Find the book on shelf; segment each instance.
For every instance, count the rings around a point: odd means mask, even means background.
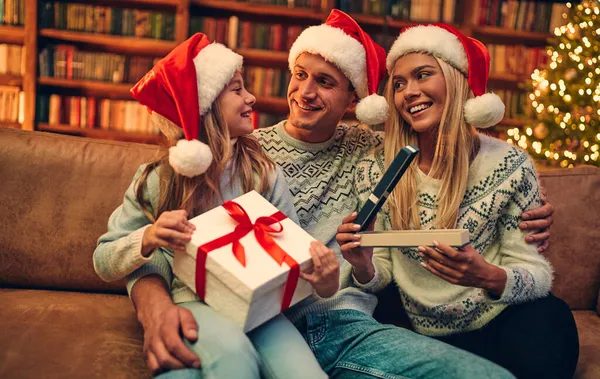
[[[25,46],[8,44],[0,44],[0,74],[21,75],[25,75],[25,65],[26,61],[25,56]]]
[[[17,123],[22,123],[24,118],[24,92],[19,87],[13,86],[0,86],[0,121]]]
[[[545,67],[548,63],[549,57],[546,53],[546,49],[542,47],[529,47],[517,44],[510,45],[490,44],[486,44],[490,55],[490,73],[505,73],[523,76],[529,76],[536,69],[540,67]]]
[[[483,26],[493,26],[513,29],[518,30],[538,32],[552,32],[554,28],[563,24],[562,14],[567,10],[566,2],[562,2],[523,0],[474,0],[474,4],[475,24]]]
[[[150,115],[147,108],[135,101],[123,100],[99,99],[94,97],[66,96],[55,94],[38,94],[37,117],[37,122],[46,122],[52,125],[67,125],[74,128],[81,128],[115,130],[129,132],[135,132],[158,135],[159,131],[150,121]]]
[[[286,118],[286,115],[273,114],[264,112],[260,112],[255,110],[251,114],[252,124],[253,122],[254,129],[269,127],[275,125]]]
[[[51,28],[82,32],[108,34],[144,38],[148,38],[173,41],[175,37],[175,12],[155,11],[125,8],[89,5],[75,3],[51,1],[40,1],[39,6],[38,22],[41,28]]]
[[[24,25],[25,19],[25,0],[0,0],[0,24],[20,26]]]

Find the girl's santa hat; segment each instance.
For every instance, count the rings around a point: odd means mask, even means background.
[[[333,9],[325,23],[320,25],[307,28],[302,32],[291,47],[288,60],[290,72],[292,71],[298,56],[305,52],[321,56],[338,67],[352,84],[360,100],[356,107],[356,115],[359,121],[369,124],[378,124],[383,122],[387,119],[388,111],[388,105],[384,97],[377,95],[378,85],[385,75],[385,50],[373,41],[371,37],[361,29],[354,19],[341,11]]]
[[[185,138],[169,149],[169,162],[177,174],[192,177],[205,173],[212,161],[212,154],[208,146],[198,140],[201,117],[210,110],[213,103],[237,71],[241,70],[243,63],[242,57],[221,44],[213,43],[202,33],[197,33],[176,47],[164,58],[159,61],[130,91],[134,98],[150,110],[159,114],[183,129]]]
[[[501,99],[494,93],[485,93],[489,74],[490,62],[489,52],[483,43],[470,37],[465,36],[451,26],[444,24],[423,24],[403,29],[388,54],[387,61],[387,71],[391,74],[397,59],[409,53],[428,53],[443,60],[459,70],[467,77],[469,86],[475,97],[467,100],[464,106],[464,113],[466,122],[479,128],[486,128],[494,125],[501,121],[504,116],[505,107]]]

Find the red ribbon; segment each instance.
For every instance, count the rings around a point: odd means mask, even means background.
[[[299,264],[276,243],[270,234],[283,232],[283,227],[280,222],[288,217],[279,211],[267,217],[259,217],[253,225],[244,208],[233,201],[225,201],[222,206],[238,224],[232,232],[202,245],[197,248],[195,285],[197,294],[201,299],[205,299],[206,283],[206,261],[208,254],[212,251],[232,243],[232,252],[236,259],[245,267],[246,263],[245,249],[239,240],[253,230],[256,239],[263,249],[281,266],[284,262],[291,268],[286,283],[281,308],[282,312],[290,306],[293,295],[297,286],[300,270]],[[271,227],[276,223],[278,228]]]

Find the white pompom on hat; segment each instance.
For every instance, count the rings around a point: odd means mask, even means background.
[[[388,115],[388,104],[384,97],[377,95],[378,85],[385,75],[385,50],[373,41],[371,37],[361,29],[354,19],[338,9],[333,9],[324,24],[309,27],[300,34],[290,49],[288,60],[290,71],[293,71],[296,60],[303,52],[319,55],[339,68],[352,84],[360,100],[356,107],[356,115],[359,121],[369,124],[378,124],[384,122]]]
[[[204,173],[211,164],[213,156],[209,146],[198,140],[201,116],[205,115],[211,108],[213,103],[237,71],[241,70],[243,63],[243,57],[220,44],[212,43],[203,33],[197,33],[176,47],[164,58],[159,61],[131,90],[133,97],[150,110],[164,117],[183,129],[185,138],[169,149],[169,163],[177,173],[187,177],[193,177]]]
[[[464,116],[467,123],[479,128],[487,128],[500,122],[504,116],[505,106],[500,98],[495,94],[486,92],[490,66],[490,55],[484,44],[473,38],[464,35],[449,25],[438,23],[412,26],[403,29],[390,50],[387,57],[387,69],[390,75],[397,60],[408,53],[427,53],[439,58],[461,71],[467,78],[469,86],[475,97],[466,101],[464,107]]]

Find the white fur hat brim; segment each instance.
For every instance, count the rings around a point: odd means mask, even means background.
[[[206,172],[212,161],[213,156],[209,146],[195,139],[193,140],[188,140],[182,139],[177,142],[176,146],[170,147],[169,150],[169,162],[176,173],[188,177],[194,177]]]
[[[478,128],[488,128],[497,124],[503,119],[505,112],[505,106],[501,99],[494,93],[486,93],[482,95],[468,100],[464,106],[464,116],[467,123]]]
[[[409,53],[418,52],[428,53],[442,59],[458,69],[466,75],[468,74],[468,59],[461,41],[452,33],[442,28],[431,25],[421,25],[408,28],[400,34],[392,46],[387,56],[386,63],[386,67],[389,74],[391,74],[397,60],[401,57]]]
[[[243,65],[243,57],[217,42],[206,46],[194,57],[193,62],[195,67],[198,92],[198,97],[201,116],[207,113],[211,108],[212,104],[221,92],[233,77],[237,71],[240,71]]]
[[[341,70],[344,75],[350,80],[358,96],[362,99],[368,95],[368,90],[366,72],[366,53],[364,48],[360,42],[346,34],[340,29],[326,24],[322,24],[317,26],[312,26],[304,30],[299,36],[293,44],[290,50],[288,58],[289,69],[293,72],[297,57],[305,52],[323,57],[327,61],[332,63]]]

